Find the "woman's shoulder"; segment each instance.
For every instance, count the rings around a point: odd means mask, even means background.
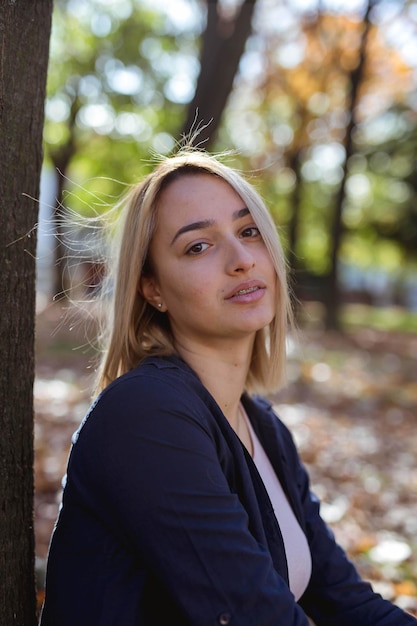
[[[196,375],[179,357],[149,357],[133,369],[114,380],[94,400],[73,439],[74,444],[81,432],[101,430],[112,432],[115,428],[122,429],[133,424],[144,426],[153,423],[163,424],[165,419],[175,414],[203,423],[207,422],[212,414],[207,392]]]
[[[109,416],[113,422],[113,417],[116,413],[119,419],[128,419],[132,416],[155,415],[167,412],[193,416],[199,420],[205,421],[216,414],[220,410],[214,400],[193,370],[178,356],[173,355],[164,357],[149,357],[145,359],[136,367],[111,382],[99,395],[94,401],[89,409],[87,417],[94,415],[104,419]]]
[[[203,387],[194,371],[181,359],[176,355],[160,357],[149,357],[145,359],[136,367],[115,379],[98,396],[97,401],[100,402],[104,399],[108,400],[112,397],[121,395],[125,398],[131,394],[135,397],[145,394],[147,396],[155,394],[159,396],[167,394],[202,393]]]

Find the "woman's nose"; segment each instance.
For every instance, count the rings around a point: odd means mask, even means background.
[[[227,269],[228,273],[246,272],[255,266],[255,259],[249,247],[243,243],[235,240],[228,247]]]

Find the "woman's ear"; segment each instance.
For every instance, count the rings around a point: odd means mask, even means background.
[[[163,303],[162,298],[159,287],[156,280],[154,276],[150,274],[145,274],[140,277],[139,281],[138,290],[149,304],[154,307],[159,311],[165,312],[166,308]]]

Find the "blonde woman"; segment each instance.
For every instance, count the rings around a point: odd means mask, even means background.
[[[309,616],[319,626],[404,626],[417,621],[376,594],[359,577],[319,515],[319,507],[288,431],[259,393],[275,390],[284,383],[286,327],[291,318],[284,258],[273,221],[258,194],[236,171],[204,152],[185,149],[163,161],[127,198],[114,283],[113,312],[109,337],[98,380],[98,396],[73,441],[62,505],[50,548],[42,626],[168,626],[172,625],[307,626]]]

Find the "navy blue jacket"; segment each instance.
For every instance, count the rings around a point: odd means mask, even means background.
[[[244,396],[243,401],[254,428],[280,480],[309,543],[312,555],[311,583],[297,605],[288,587],[288,574],[282,537],[271,503],[254,464],[211,395],[187,365],[177,357],[148,359],[137,368],[113,382],[93,405],[73,441],[61,511],[51,542],[47,573],[46,599],[41,621],[42,626],[168,626],[175,624],[198,626],[224,625],[249,626],[308,626],[307,614],[320,626],[406,626],[417,621],[373,592],[370,586],[361,580],[319,515],[319,503],[309,489],[309,482],[290,434],[267,402]]]

